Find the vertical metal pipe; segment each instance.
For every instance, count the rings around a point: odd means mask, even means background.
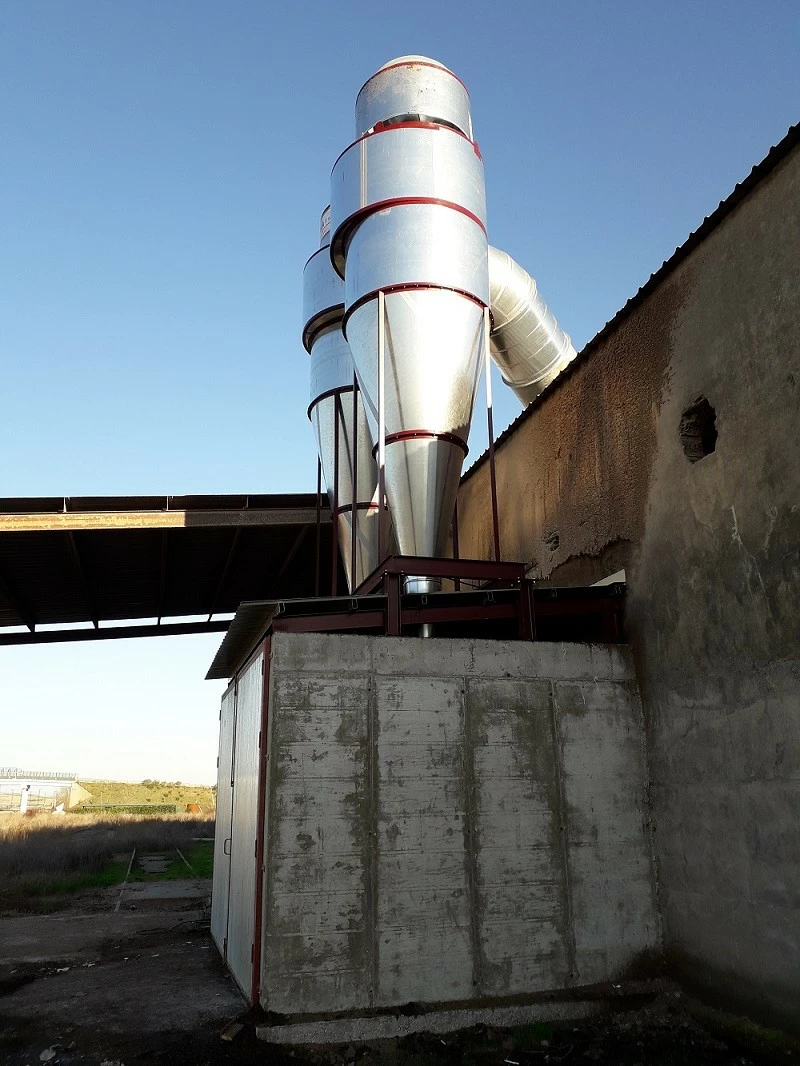
[[[378,293],[378,464],[379,484],[378,501],[379,505],[378,554],[380,563],[384,562],[386,547],[385,512],[385,292],[381,289]]]
[[[340,436],[341,414],[340,393],[336,392],[334,402],[334,424],[335,428],[334,441],[334,492],[332,522],[332,560],[331,595],[336,597],[337,593],[338,563],[338,511],[339,489],[339,444]]]
[[[459,560],[458,518],[458,503],[456,498],[453,515],[452,524],[452,534],[453,558]],[[456,591],[460,591],[461,585],[460,578],[454,578],[454,587]]]
[[[356,577],[357,523],[358,513],[358,442],[359,422],[358,399],[358,387],[355,372],[353,376],[352,422],[351,511],[351,593],[359,583]]]
[[[262,701],[258,739],[257,811],[258,815],[256,831],[256,881],[254,905],[254,928],[251,975],[251,1003],[258,1007],[260,998],[265,864],[265,807],[268,751],[267,746],[268,730],[270,665],[271,649],[271,637],[267,636],[264,641],[262,653]]]
[[[496,561],[501,561],[500,548],[494,443],[490,345],[491,322],[489,308],[484,308],[484,359],[486,390],[490,480],[494,557]]]
[[[318,457],[317,466],[316,511],[316,538],[315,561],[315,597],[319,597],[320,591],[320,560],[321,538],[321,493],[322,471],[321,459]]]

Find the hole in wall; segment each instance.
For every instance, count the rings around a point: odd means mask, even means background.
[[[695,463],[714,452],[718,435],[716,427],[716,412],[705,396],[700,396],[682,413],[679,429],[679,437],[682,449],[690,463]]]
[[[551,531],[543,537],[544,542],[551,552],[554,552],[559,546],[559,536],[557,532]]]

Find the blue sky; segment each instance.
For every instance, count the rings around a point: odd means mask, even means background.
[[[317,244],[319,211],[326,205],[330,166],[352,138],[354,95],[380,64],[406,52],[426,53],[454,68],[471,90],[475,130],[486,164],[490,240],[527,267],[578,349],[586,343],[800,116],[800,10],[795,0],[704,2],[447,2],[380,6],[368,3],[273,5],[263,0],[69,0],[1,0],[0,5],[0,364],[2,368],[4,462],[0,468],[0,496],[312,490],[315,473],[314,443],[306,418],[308,361],[299,341],[302,266]],[[0,763],[31,762],[113,775],[210,780],[214,775],[219,687],[201,681],[218,639],[207,637],[63,648],[0,649]],[[500,429],[520,411],[514,396],[495,385],[496,424]],[[471,448],[478,455],[485,441],[477,430]]]

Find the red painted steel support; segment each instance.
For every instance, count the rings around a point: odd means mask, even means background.
[[[340,439],[341,407],[340,393],[336,393],[334,400],[334,494],[332,516],[332,553],[331,596],[337,596],[338,565],[338,522],[339,488]]]
[[[385,525],[386,514],[385,487],[385,368],[385,293],[381,290],[378,294],[378,476],[378,493],[379,515],[378,538],[378,562],[383,562],[386,552],[387,543]]]
[[[458,521],[458,503],[456,498],[454,509],[451,530],[452,534],[453,560],[459,560],[459,554]],[[461,583],[460,578],[456,577],[454,580],[454,587],[455,591],[460,591]]]
[[[293,618],[276,618],[272,625],[272,632],[309,633],[319,633],[368,629],[385,633],[386,619],[386,611],[384,606],[380,610],[368,611],[357,611],[340,614],[315,615],[301,616]]]
[[[319,597],[320,593],[321,533],[321,493],[322,471],[321,459],[318,457],[317,468],[317,491],[316,514],[316,538],[315,561],[315,597]]]
[[[351,507],[351,590],[357,586],[356,573],[357,541],[357,517],[358,513],[356,505],[357,501],[358,471],[358,388],[357,379],[354,372],[353,379],[352,426]]]
[[[378,591],[383,586],[385,575],[392,573],[415,574],[423,577],[458,578],[488,583],[501,582],[516,584],[525,577],[525,567],[523,563],[509,562],[497,562],[490,560],[480,560],[399,556],[392,556],[382,562],[372,574],[367,577],[357,591],[358,595],[366,595]]]
[[[519,585],[519,635],[522,640],[536,640],[535,613],[532,592],[531,580],[525,579]]]
[[[494,553],[495,561],[501,561],[500,545],[495,462],[491,376],[490,341],[491,324],[489,308],[484,308],[484,355],[487,409],[487,421],[492,522]]]
[[[386,622],[386,635],[391,636],[400,636],[402,628],[401,587],[402,576],[398,573],[386,574],[387,613]]]
[[[263,682],[261,718],[258,748],[258,764],[256,846],[256,881],[254,907],[254,934],[252,958],[251,989],[251,997],[252,1005],[257,1006],[259,1002],[262,947],[264,879],[265,871],[265,809],[268,751],[267,739],[268,733],[269,694],[271,639],[268,635],[263,642]]]

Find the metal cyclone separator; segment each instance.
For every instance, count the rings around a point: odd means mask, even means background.
[[[303,343],[310,356],[310,401],[308,415],[315,432],[323,476],[335,521],[335,533],[350,593],[377,567],[379,534],[378,473],[360,391],[354,392],[354,368],[348,344],[341,330],[344,311],[343,282],[332,268],[328,246],[329,212],[326,208],[320,226],[321,248],[308,259],[304,270]]]
[[[376,454],[384,447],[385,491],[400,556],[441,557],[445,554],[488,331],[489,279],[483,163],[472,135],[468,93],[458,77],[442,65],[424,57],[408,56],[388,62],[361,88],[356,105],[356,140],[338,159],[331,174],[331,261],[344,282],[344,330],[355,367]],[[430,592],[440,587],[438,579],[407,577],[406,592]]]

